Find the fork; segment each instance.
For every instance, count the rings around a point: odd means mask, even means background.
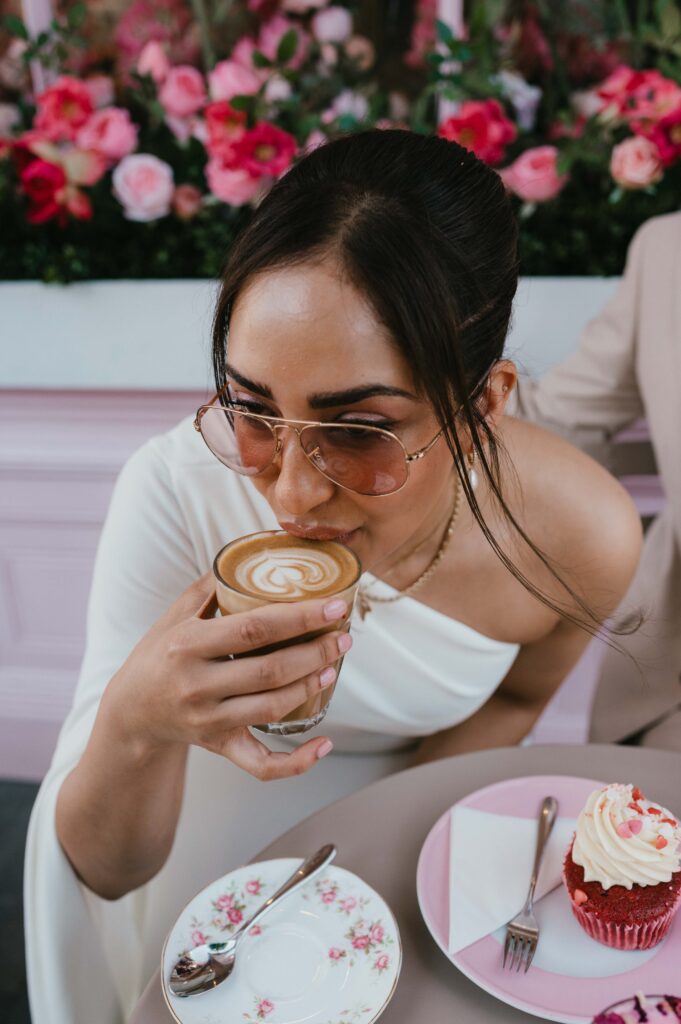
[[[545,848],[553,827],[557,813],[558,803],[554,797],[548,795],[543,801],[539,812],[535,858],[527,898],[521,911],[507,924],[502,967],[505,967],[508,958],[510,971],[515,966],[517,972],[524,963],[526,973],[534,957],[539,937],[539,928],[533,910],[534,893]]]

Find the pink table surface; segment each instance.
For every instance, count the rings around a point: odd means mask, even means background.
[[[546,745],[491,750],[445,759],[392,775],[332,804],[306,819],[253,857],[253,861],[278,857],[302,856],[326,842],[334,842],[339,849],[337,863],[361,876],[387,900],[399,924],[403,946],[403,967],[395,995],[380,1020],[386,1024],[411,1024],[418,1020],[442,1024],[459,1020],[471,1024],[520,1024],[537,1019],[490,996],[452,966],[431,937],[420,914],[416,894],[416,868],[421,847],[433,824],[451,805],[477,789],[503,779],[533,775],[577,775],[597,779],[635,783],[665,806],[678,805],[681,755],[647,749],[602,745]],[[128,1024],[172,1024],[172,1019],[163,1001],[158,970],[149,982]]]

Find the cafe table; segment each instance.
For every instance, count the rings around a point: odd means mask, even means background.
[[[381,1017],[382,1024],[411,1024],[418,1020],[436,1022],[464,1021],[469,1024],[526,1024],[534,1018],[489,995],[457,970],[440,951],[423,922],[416,896],[416,869],[420,850],[433,824],[451,805],[481,787],[510,778],[538,775],[569,775],[611,782],[632,782],[671,809],[680,812],[681,754],[625,746],[564,744],[503,748],[455,756],[396,773],[368,786],[316,812],[259,852],[252,861],[305,856],[325,843],[334,842],[338,849],[336,864],[357,874],[382,895],[390,906],[399,925],[403,949],[402,971],[393,997]],[[173,1024],[173,1019],[164,1003],[158,970],[148,984],[128,1024]]]

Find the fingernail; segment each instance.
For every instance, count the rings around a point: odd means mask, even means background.
[[[341,654],[345,654],[349,651],[353,644],[353,640],[349,633],[342,633],[338,640],[338,648]]]
[[[330,753],[333,748],[333,743],[328,739],[322,743],[318,746],[316,753],[317,758],[320,759]]]
[[[326,604],[323,610],[324,616],[329,622],[343,617],[347,612],[347,604],[341,599],[335,599]]]
[[[331,667],[326,667],[320,674],[320,681],[322,688],[332,684],[336,678],[336,673],[335,669]]]

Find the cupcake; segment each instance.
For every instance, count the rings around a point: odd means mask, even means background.
[[[675,1021],[681,1021],[681,997],[656,995],[648,996],[638,994],[631,998],[614,1004],[594,1017],[593,1024],[640,1024],[645,1021],[649,1024],[671,1024]]]
[[[574,915],[588,935],[606,945],[621,949],[648,949],[660,942],[669,929],[673,916],[681,901],[681,828],[676,818],[666,809],[648,800],[638,788],[622,784],[612,784],[592,792],[578,818],[574,837],[564,862],[563,879],[569,895]]]

